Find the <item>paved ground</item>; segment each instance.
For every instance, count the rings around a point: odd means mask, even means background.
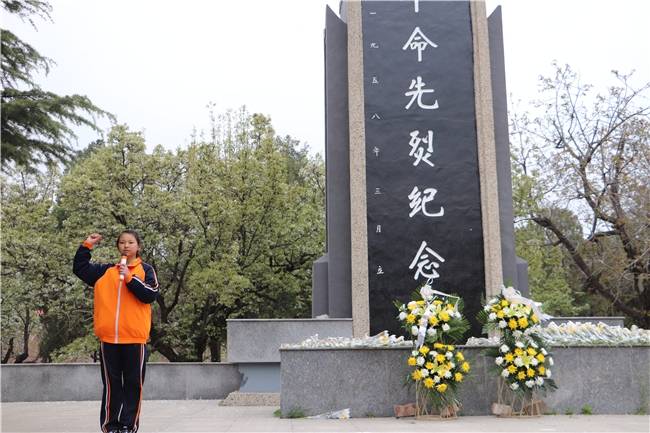
[[[342,420],[279,419],[272,414],[278,407],[222,407],[215,400],[143,401],[140,433],[157,432],[428,432],[435,431],[456,432],[650,432],[650,417],[637,415],[604,415],[544,416],[536,418],[508,419],[498,419],[494,417],[463,417],[449,421],[416,421],[411,418],[400,419],[390,418],[360,418]],[[3,403],[1,407],[2,413],[2,432],[99,432],[98,423],[99,402],[85,402]]]

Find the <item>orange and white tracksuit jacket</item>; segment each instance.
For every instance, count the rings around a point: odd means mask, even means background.
[[[131,277],[122,281],[119,277],[119,264],[106,264],[90,263],[92,244],[84,242],[78,249],[74,257],[73,268],[74,274],[87,284],[94,287],[94,333],[102,342],[116,344],[131,344],[135,343],[144,344],[148,341],[151,325],[151,304],[158,296],[158,281],[153,267],[137,258],[128,266],[131,273]]]

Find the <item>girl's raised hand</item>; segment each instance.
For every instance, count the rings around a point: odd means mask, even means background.
[[[97,233],[93,233],[89,234],[85,241],[90,244],[94,246],[99,245],[99,244],[103,238],[101,234]]]

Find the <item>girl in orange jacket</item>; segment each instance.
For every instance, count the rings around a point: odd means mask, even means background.
[[[140,259],[142,243],[137,231],[125,230],[117,237],[116,246],[123,259],[119,264],[99,264],[90,262],[92,249],[100,243],[102,236],[97,233],[90,234],[78,249],[74,258],[73,269],[74,274],[87,284],[94,287],[94,333],[100,339],[101,369],[103,388],[100,422],[102,431],[106,433],[136,433],[139,426],[139,419],[146,362],[146,343],[149,338],[151,323],[151,304],[158,297],[158,281],[153,267]]]

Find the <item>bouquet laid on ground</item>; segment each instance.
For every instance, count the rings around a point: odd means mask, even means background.
[[[424,416],[437,411],[441,417],[456,417],[461,405],[456,397],[459,385],[470,370],[470,364],[466,361],[462,352],[452,344],[460,340],[469,328],[469,323],[461,314],[462,300],[458,297],[433,290],[429,284],[425,284],[419,291],[414,294],[414,299],[407,304],[395,303],[399,311],[398,317],[405,331],[413,340],[413,349],[406,362],[412,369],[407,380],[416,387],[416,416]]]
[[[500,346],[486,350],[485,354],[493,359],[494,363],[492,370],[500,376],[497,402],[493,406],[493,413],[500,416],[519,415],[541,415],[543,404],[540,398],[550,390],[557,388],[551,377],[552,357],[547,344],[540,335],[540,322],[549,317],[543,314],[538,303],[523,297],[511,287],[504,287],[499,295],[489,300],[479,314],[478,319],[484,326],[484,331],[490,333],[498,332]]]

